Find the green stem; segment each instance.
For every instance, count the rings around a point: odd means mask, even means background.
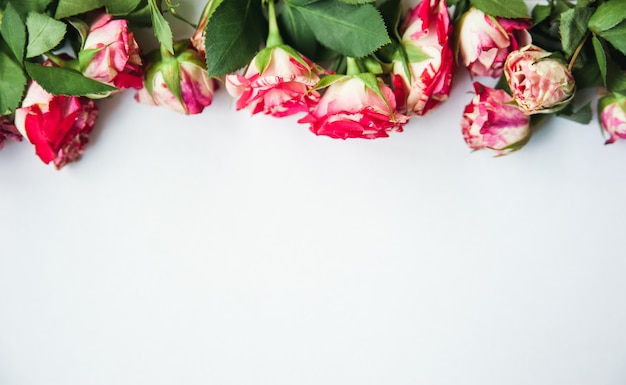
[[[52,53],[53,52],[48,52],[44,54],[48,59],[59,67],[65,67],[66,65],[66,61],[62,59],[58,56],[57,55]]]
[[[266,47],[272,47],[283,44],[283,41],[279,31],[278,24],[277,24],[275,8],[274,0],[268,0],[268,8],[269,30],[268,37],[266,43]]]
[[[591,33],[587,32],[583,39],[577,47],[572,56],[569,62],[568,67],[568,71],[572,72],[571,71],[577,58],[580,53],[590,34]]]
[[[346,74],[349,75],[356,75],[362,72],[360,66],[356,58],[350,57],[346,57],[346,65],[347,63]]]

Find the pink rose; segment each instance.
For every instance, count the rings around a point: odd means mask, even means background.
[[[98,111],[94,101],[88,98],[58,95],[53,95],[47,92],[36,82],[31,82],[21,106],[15,112],[15,125],[19,132],[31,143],[35,146],[35,151],[42,161],[48,165],[51,161],[58,170],[70,162],[76,161],[82,154],[88,142],[88,136],[94,126]]]
[[[6,140],[11,139],[17,141],[22,141],[22,136],[19,132],[13,123],[12,119],[6,116],[0,116],[0,149],[3,147]]]
[[[454,61],[449,39],[451,28],[448,10],[444,0],[424,0],[407,15],[402,30],[402,44],[408,55],[409,69],[405,68],[402,60],[397,59],[393,61],[392,76],[396,97],[400,110],[421,115],[448,98],[451,89],[452,75],[454,68]]]
[[[198,114],[207,106],[211,104],[215,90],[217,86],[215,80],[209,77],[204,60],[198,52],[190,46],[189,41],[181,41],[174,45],[174,57],[161,57],[159,50],[155,51],[150,55],[151,59],[146,72],[143,87],[135,94],[135,99],[141,103],[151,105],[161,105],[166,106],[177,112],[187,114]]]
[[[514,98],[525,113],[529,114],[553,112],[565,106],[573,98],[575,91],[575,83],[574,78],[565,64],[559,59],[548,57],[552,54],[534,45],[530,45],[511,52],[507,58],[504,68],[504,73]]]
[[[608,96],[603,98],[599,101],[600,119],[600,123],[602,127],[610,136],[608,140],[606,140],[605,144],[609,144],[613,143],[619,139],[626,139],[626,98],[615,96]]]
[[[320,97],[319,92],[312,90],[320,80],[319,75],[324,71],[303,56],[284,45],[264,49],[254,58],[243,75],[235,74],[227,75],[225,79],[226,88],[230,95],[237,99],[236,105],[237,111],[247,107],[255,114],[261,112],[265,114],[281,117],[301,112],[308,112],[318,101]]]
[[[498,79],[502,74],[504,62],[511,51],[516,50],[531,43],[531,36],[527,31],[531,26],[531,19],[508,19],[490,16],[475,8],[472,8],[460,18],[457,32],[457,44],[462,64],[468,68],[473,75],[480,76],[490,76]]]
[[[388,137],[388,132],[393,131],[401,132],[404,124],[408,121],[408,117],[396,112],[396,101],[392,90],[382,82],[378,83],[380,94],[369,86],[370,82],[366,83],[358,76],[345,76],[334,82],[327,88],[316,107],[306,116],[297,122],[302,123],[310,123],[310,130],[317,135],[324,135],[334,138],[344,139],[351,138],[360,138],[373,139],[381,137]]]
[[[83,48],[79,55],[83,55],[87,52],[95,52],[82,71],[86,77],[123,89],[130,88],[141,88],[143,73],[142,63],[139,47],[134,38],[134,34],[128,31],[128,24],[125,19],[113,20],[110,14],[102,14],[91,26]]]
[[[464,139],[469,147],[475,150],[488,148],[495,151],[501,156],[520,149],[529,140],[531,133],[529,126],[530,117],[512,103],[512,97],[504,91],[490,88],[475,81],[474,86],[476,94],[471,103],[466,106],[461,123]]]

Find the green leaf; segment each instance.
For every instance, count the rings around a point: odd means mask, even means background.
[[[16,59],[20,63],[23,61],[26,43],[26,27],[23,20],[13,6],[9,3],[2,16],[2,22],[0,30],[0,33]]]
[[[407,54],[408,59],[410,63],[415,63],[427,60],[432,57],[424,51],[419,47],[413,44],[404,44],[403,46]]]
[[[262,14],[261,2],[257,0],[228,0],[219,5],[207,23],[205,43],[208,73],[212,76],[221,76],[235,71],[247,65],[252,59],[257,51],[262,40],[266,35],[267,22],[258,16]]]
[[[89,33],[89,29],[90,29],[89,25],[80,19],[76,18],[68,18],[66,21],[77,31],[80,38],[79,46],[78,46],[81,50],[87,37]]]
[[[321,78],[321,79],[313,89],[317,90],[330,86],[330,85],[347,77],[346,75],[339,74],[335,74],[333,75],[328,75]]]
[[[624,94],[626,93],[626,75],[614,61],[607,61],[607,87],[609,91]]]
[[[347,4],[357,5],[362,4],[366,4],[370,3],[371,4],[376,2],[376,0],[337,0],[340,2]]]
[[[291,1],[285,1],[285,6],[279,16],[280,27],[281,33],[286,42],[302,53],[306,56],[312,59],[316,56],[318,49],[318,45],[315,37],[299,12],[290,5]]]
[[[559,29],[561,37],[562,46],[564,51],[569,58],[572,55],[587,33],[587,22],[593,13],[593,9],[589,8],[572,8],[561,14],[561,21]]]
[[[55,15],[55,19],[59,19],[84,13],[101,7],[105,5],[105,0],[59,0]]]
[[[149,0],[149,4],[151,13],[151,17],[155,35],[160,44],[169,52],[173,54],[174,51],[173,46],[173,35],[169,23],[165,19],[162,14],[157,1],[161,0]]]
[[[0,52],[0,79],[2,79],[2,85],[0,88],[0,115],[6,115],[15,111],[15,109],[19,107],[28,80],[19,64],[8,55],[1,51]]]
[[[602,43],[594,33],[592,38],[592,42],[596,58],[598,65],[602,78],[603,83],[606,87],[607,79],[607,60],[606,53],[604,47]]]
[[[371,4],[359,5],[351,5],[337,2],[333,0],[323,0],[303,6],[295,6],[302,15],[305,21],[319,42],[345,56],[358,57],[367,56],[390,41],[383,19],[377,10]]]
[[[134,11],[124,17],[129,21],[129,23],[136,27],[143,27],[148,28],[152,27],[151,14],[150,7],[147,0],[142,0],[138,8],[137,7]]]
[[[476,8],[491,16],[507,18],[528,18],[528,9],[524,0],[470,0],[470,3]]]
[[[130,13],[138,7],[141,1],[142,0],[105,0],[104,2],[106,5],[107,12],[113,15],[120,16],[124,16]]]
[[[614,47],[619,50],[622,54],[626,55],[626,21],[625,21],[610,29],[602,31],[597,34],[606,40]]]
[[[13,0],[11,3],[15,10],[22,16],[26,16],[29,12],[33,12],[44,13],[47,7],[48,7],[52,0]],[[5,9],[10,1],[6,0],[0,0],[0,8]]]
[[[532,10],[532,15],[533,25],[536,25],[542,22],[550,17],[552,10],[550,6],[548,5],[537,4]]]
[[[361,73],[355,76],[362,80],[366,86],[374,91],[385,103],[390,111],[393,112],[389,103],[382,92],[380,85],[377,78],[374,74],[370,73]]]
[[[587,7],[593,4],[596,0],[577,0],[576,3],[576,7]]]
[[[95,94],[105,94],[116,90],[116,88],[85,77],[80,72],[64,68],[44,66],[28,62],[25,62],[26,70],[32,79],[41,85],[47,92],[57,95],[80,96]]]
[[[65,35],[66,31],[66,24],[43,14],[32,12],[27,15],[26,24],[28,31],[28,43],[26,55],[27,58],[31,58],[40,55],[53,49],[59,44]]]
[[[588,124],[592,120],[593,114],[591,107],[591,102],[588,102],[582,107],[576,110],[575,111],[571,103],[566,106],[557,113],[557,116],[563,117],[569,120],[583,124]]]
[[[626,2],[623,0],[610,0],[603,3],[598,7],[589,20],[588,23],[589,28],[594,32],[598,32],[605,31],[614,27],[621,23],[626,18],[626,14],[624,11],[626,6]]]

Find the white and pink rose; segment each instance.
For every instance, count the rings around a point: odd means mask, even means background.
[[[488,76],[497,78],[502,75],[504,64],[509,53],[531,43],[531,36],[527,30],[531,27],[531,19],[509,19],[490,16],[475,8],[471,8],[460,19],[455,32],[456,38],[456,46],[461,64],[468,68],[471,74],[477,76]]]
[[[609,136],[609,137],[604,144],[610,144],[622,139],[626,139],[626,97],[610,95],[599,100],[599,118],[601,127]]]
[[[525,114],[549,113],[557,111],[571,101],[575,92],[575,79],[565,63],[558,59],[553,57],[551,53],[533,45],[529,45],[509,53],[504,68],[504,73],[513,97]]]
[[[137,89],[141,88],[144,73],[140,54],[140,50],[133,33],[129,31],[128,22],[123,19],[113,19],[112,15],[102,14],[91,26],[82,50],[78,55],[90,55],[89,59],[81,70],[86,77],[123,89],[133,88]]]
[[[422,115],[448,98],[451,88],[453,71],[455,66],[450,38],[452,28],[446,2],[442,0],[424,0],[410,11],[405,20],[401,29],[402,37],[401,43],[408,57],[408,69],[402,60],[398,59],[394,60],[392,70],[392,78],[397,102],[400,110],[410,114]]]
[[[253,114],[262,113],[277,117],[281,117],[303,112],[307,112],[316,105],[320,97],[319,92],[313,89],[320,80],[320,74],[325,73],[325,71],[297,52],[284,45],[280,45],[264,49],[253,59],[244,74],[230,74],[225,77],[225,86],[230,95],[237,99],[236,104],[237,110],[248,108]]]
[[[462,132],[466,143],[472,150],[491,149],[499,155],[505,155],[521,148],[529,139],[531,134],[530,125],[530,117],[523,112],[513,101],[512,97],[504,91],[491,88],[475,82],[474,86],[476,94],[472,101],[465,108],[461,122]]]
[[[408,122],[408,117],[397,111],[395,97],[392,90],[382,82],[378,82],[379,92],[374,89],[359,76],[350,76],[346,75],[333,83],[328,87],[315,107],[308,115],[297,122],[310,124],[310,129],[313,133],[339,139],[357,138],[374,139],[388,136],[391,131],[401,132],[404,124]]]

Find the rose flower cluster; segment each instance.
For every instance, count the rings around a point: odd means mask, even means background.
[[[599,124],[608,135],[607,144],[626,138],[626,36],[620,35],[626,22],[626,10],[619,6],[619,0],[592,0],[573,5],[564,0],[559,8],[553,2],[535,7],[530,18],[524,0],[512,0],[505,11],[497,0],[422,0],[406,11],[399,1],[353,4],[330,0],[295,6],[286,2],[276,6],[273,0],[261,0],[250,3],[250,16],[242,18],[232,12],[242,0],[208,1],[190,38],[174,41],[165,13],[181,18],[172,2],[130,0],[128,4],[104,1],[94,6],[66,0],[51,0],[41,5],[8,0],[0,15],[0,72],[9,74],[11,92],[0,93],[0,149],[6,140],[30,142],[41,160],[59,169],[82,156],[98,115],[97,99],[113,96],[126,89],[133,89],[138,103],[164,106],[183,114],[199,114],[212,103],[214,93],[221,87],[235,99],[235,109],[279,117],[300,114],[298,121],[315,134],[340,139],[358,138],[371,139],[388,137],[391,132],[402,132],[409,119],[417,119],[448,99],[457,67],[465,68],[473,76],[495,80],[489,85],[474,81],[475,96],[463,110],[460,125],[464,140],[472,150],[489,149],[502,156],[524,147],[541,116],[558,114],[586,124],[592,116],[589,104],[574,110],[578,88],[597,87],[601,92],[598,104]],[[143,53],[131,29],[135,26],[152,26],[160,48]],[[567,32],[574,25],[589,29],[581,33]],[[317,19],[302,11],[314,6]],[[43,42],[34,37],[42,32],[50,34]]]

